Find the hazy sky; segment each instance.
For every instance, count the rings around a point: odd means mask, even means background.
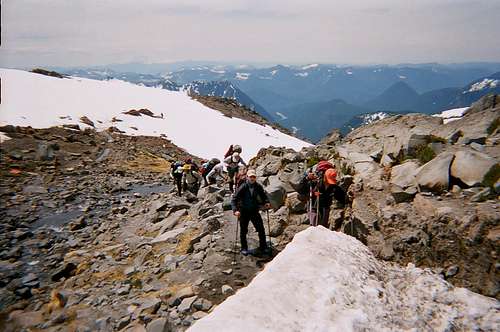
[[[371,63],[500,61],[500,0],[282,0],[25,0],[2,0],[2,43],[0,49],[0,66],[93,65],[138,61],[143,62],[170,62],[182,60],[192,60],[291,63]]]

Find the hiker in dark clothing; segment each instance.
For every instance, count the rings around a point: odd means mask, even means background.
[[[181,161],[176,161],[171,167],[171,175],[177,187],[178,195],[179,196],[181,196],[182,192],[182,185],[183,169],[184,163]]]
[[[231,202],[234,215],[238,217],[240,226],[241,253],[245,255],[249,254],[247,239],[248,227],[250,220],[258,233],[259,241],[259,253],[266,253],[268,250],[264,226],[262,218],[259,212],[259,208],[263,207],[268,210],[271,207],[266,193],[262,185],[256,182],[256,174],[254,170],[248,170],[247,175],[247,181],[238,188],[234,194]]]
[[[209,181],[208,176],[209,173],[213,170],[215,166],[220,165],[220,160],[216,158],[212,158],[212,159],[203,164],[201,168],[200,173],[202,175],[204,182],[204,187],[208,186],[210,184],[214,184],[215,182],[215,178],[213,181]],[[213,178],[213,173],[211,178]]]
[[[314,172],[312,170],[306,174],[300,183],[298,193],[308,201],[308,215],[310,223],[313,226],[321,225],[329,229],[329,220],[330,208],[334,198],[342,204],[345,204],[345,193],[337,184],[337,173],[333,165],[328,163],[325,170],[321,169]],[[323,166],[328,162],[324,162],[324,164],[317,164]]]

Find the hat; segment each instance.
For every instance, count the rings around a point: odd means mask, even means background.
[[[334,168],[329,168],[331,169],[326,170],[324,176],[326,182],[330,185],[334,185],[337,183],[336,176],[337,178],[337,173]]]
[[[255,170],[251,169],[247,171],[247,177],[251,177],[252,176],[256,177],[256,173]]]
[[[191,165],[190,164],[186,164],[184,165],[183,166],[183,170],[187,170],[185,171],[190,170],[191,170]]]

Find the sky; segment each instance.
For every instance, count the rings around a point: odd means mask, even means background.
[[[447,63],[477,61],[500,62],[500,0],[298,0],[36,0],[2,0],[2,37],[0,51],[0,67],[64,66],[86,66],[133,62],[162,63],[190,60],[198,61],[288,63],[389,64],[435,62]]]

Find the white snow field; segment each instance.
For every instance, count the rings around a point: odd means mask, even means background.
[[[401,267],[376,260],[367,247],[352,237],[319,226],[309,228],[295,235],[293,241],[258,274],[248,286],[242,289],[215,308],[212,313],[195,323],[188,331],[225,331],[253,332],[262,331],[421,331],[497,331],[500,326],[500,303],[494,299],[479,295],[462,288],[456,288],[428,270],[422,270],[413,266]]]
[[[194,155],[204,158],[219,157],[224,154],[230,144],[240,144],[243,148],[242,156],[246,160],[256,155],[260,148],[271,146],[283,146],[297,150],[310,144],[271,128],[240,119],[225,117],[219,112],[209,108],[192,99],[184,92],[175,92],[162,89],[140,86],[117,80],[101,81],[79,78],[69,78],[61,79],[18,70],[0,69],[2,84],[0,112],[0,125],[8,125],[31,126],[35,128],[43,128],[65,124],[79,124],[82,128],[89,127],[80,122],[80,117],[85,116],[92,120],[99,131],[114,126],[130,135],[140,135],[159,136],[163,134],[175,144]],[[126,115],[121,112],[145,108],[159,116],[163,112],[163,118]],[[112,122],[113,117],[123,121]]]
[[[443,123],[445,124],[452,121],[460,119],[468,108],[470,107],[465,107],[461,108],[457,108],[443,111],[441,113],[435,114],[432,116],[438,117],[442,117],[443,119]]]

